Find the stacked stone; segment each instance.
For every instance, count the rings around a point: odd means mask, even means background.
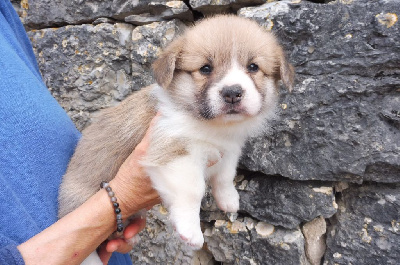
[[[201,219],[206,243],[201,251],[193,252],[180,242],[169,225],[166,210],[160,205],[149,212],[148,225],[142,233],[142,241],[134,248],[132,255],[134,264],[372,264],[398,264],[400,259],[400,31],[398,0],[275,1],[247,0],[126,1],[122,0],[99,1],[27,0],[12,0],[25,25],[34,48],[44,80],[52,93],[69,114],[79,129],[85,128],[98,110],[117,104],[131,93],[153,82],[149,66],[165,46],[197,17],[221,13],[233,13],[256,20],[262,27],[275,33],[283,45],[297,72],[296,84],[293,92],[280,91],[280,118],[273,122],[272,130],[248,142],[242,156],[239,172],[235,182],[241,197],[239,215],[227,216],[218,210],[211,196],[207,193],[202,205]]]

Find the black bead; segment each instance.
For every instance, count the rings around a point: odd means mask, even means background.
[[[104,181],[102,181],[100,185],[101,188],[104,188],[104,185],[107,183]]]
[[[117,214],[121,213],[121,209],[120,208],[116,208],[115,211],[116,215]]]
[[[118,208],[119,207],[119,203],[115,202],[113,204],[114,208]]]
[[[117,232],[121,232],[125,229],[123,227],[117,227]]]

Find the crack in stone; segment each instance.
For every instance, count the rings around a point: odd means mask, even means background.
[[[190,3],[190,0],[183,0],[183,1],[187,7],[188,7],[192,14],[194,21],[200,20],[200,19],[204,18],[204,14],[201,12],[194,9],[193,8]]]
[[[307,0],[305,1],[319,4],[327,4],[336,0]]]

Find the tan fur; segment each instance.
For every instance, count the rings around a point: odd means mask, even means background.
[[[149,147],[149,149],[147,152],[149,155],[148,159],[144,162],[148,165],[152,164],[153,165],[165,165],[178,157],[187,155],[188,153],[187,146],[190,139],[166,138],[156,138],[152,137],[152,143]]]
[[[239,64],[244,70],[251,63],[255,63],[260,67],[260,71],[250,75],[261,95],[267,79],[273,79],[276,83],[280,78],[286,86],[291,89],[293,82],[294,71],[291,65],[287,63],[282,49],[272,34],[264,31],[254,22],[246,19],[230,16],[221,16],[217,18],[202,21],[196,26],[196,30],[187,30],[184,35],[172,42],[160,56],[153,65],[154,76],[158,84],[166,90],[171,100],[175,102],[178,107],[192,115],[194,120],[200,118],[198,107],[202,102],[202,95],[209,85],[219,81],[230,66],[231,58],[236,56]],[[118,106],[102,111],[97,120],[85,130],[68,167],[67,172],[63,178],[59,196],[59,217],[62,217],[79,206],[98,190],[101,180],[109,181],[114,178],[120,166],[144,136],[151,120],[157,112],[157,103],[150,93],[152,87],[147,87],[131,95]],[[168,138],[170,139],[153,139],[149,151],[151,155],[146,162],[158,164],[165,164],[180,156],[184,156],[188,153],[187,146],[190,139]],[[211,75],[207,76],[200,73],[199,69],[206,64],[211,64],[215,70]],[[188,90],[195,86],[194,91]],[[215,126],[212,122],[207,125]],[[190,82],[186,87],[185,82]]]

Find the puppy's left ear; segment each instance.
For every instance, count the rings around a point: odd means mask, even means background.
[[[280,65],[279,70],[279,76],[283,83],[289,91],[290,92],[292,91],[294,83],[295,76],[295,72],[294,68],[287,60],[285,54],[283,50],[280,51],[279,62]]]
[[[177,57],[181,51],[183,46],[182,46],[184,41],[182,37],[175,40],[170,44],[167,47],[161,54],[157,60],[152,64],[153,73],[157,83],[162,87],[166,89],[171,84],[176,66]]]

